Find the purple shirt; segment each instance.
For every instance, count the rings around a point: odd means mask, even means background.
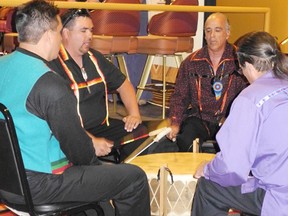
[[[249,86],[241,92],[232,105],[230,114],[217,135],[216,138],[221,150],[211,162],[205,167],[204,172],[205,178],[213,181],[223,186],[234,186],[241,185],[242,193],[252,192],[257,188],[263,188],[266,192],[262,208],[261,216],[268,216],[275,215],[280,216],[288,214],[288,125],[288,81],[277,79],[269,72],[256,80]],[[248,177],[250,171],[252,171],[254,177]]]

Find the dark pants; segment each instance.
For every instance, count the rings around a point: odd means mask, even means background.
[[[115,142],[120,142],[120,141],[124,136],[128,134],[128,132],[124,129],[124,125],[125,125],[123,121],[118,119],[113,119],[109,118],[109,126],[105,123],[96,127],[88,129],[87,130],[94,135],[98,137],[104,137]]]
[[[107,124],[100,125],[87,131],[97,137],[103,137],[112,141],[114,141],[114,144],[115,148],[119,149],[120,155],[120,160],[122,161],[132,153],[140,144],[144,142],[145,139],[143,139],[137,140],[126,145],[120,147],[120,144],[124,137],[130,134],[131,134],[131,140],[133,137],[135,138],[147,133],[147,129],[144,125],[140,125],[132,132],[127,132],[124,128],[125,123],[121,120],[115,119],[109,119],[110,126],[105,125]]]
[[[211,153],[215,153],[220,150],[217,144],[216,144],[208,149],[202,149],[202,142],[210,139],[214,140],[215,136],[219,129],[218,123],[205,122],[200,119],[196,117],[188,117],[182,124],[178,135],[177,136],[176,142],[172,142],[172,141],[165,137],[157,143],[153,144],[148,150],[148,153],[153,153],[176,152],[191,152],[193,149],[193,141],[198,137],[200,141],[200,150],[204,152]]]
[[[260,215],[263,201],[265,195],[265,191],[260,188],[253,192],[244,194],[241,194],[241,186],[222,187],[218,184],[206,179],[202,177],[198,181],[192,205],[191,216],[227,216],[229,209],[239,210],[239,211],[255,215]]]
[[[187,117],[189,118],[185,119],[181,126],[180,131],[177,137],[177,143],[180,152],[188,152],[193,150],[193,145],[192,147],[193,142],[196,138],[200,138],[200,142],[203,141],[210,139],[215,139],[216,134],[220,128],[217,123],[215,123],[204,121],[196,117]]]
[[[128,164],[119,164],[115,165],[107,164],[103,165],[79,166],[73,166],[64,171],[64,173],[60,175],[56,175],[33,172],[28,172],[27,175],[28,180],[31,190],[34,203],[40,203],[75,201],[83,202],[100,201],[108,201],[112,199],[115,207],[116,216],[150,216],[150,209],[149,188],[146,175],[139,167]]]

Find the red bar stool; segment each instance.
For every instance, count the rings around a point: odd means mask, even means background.
[[[138,36],[140,28],[140,11],[126,11],[94,10],[91,14],[94,26],[93,34],[93,38],[92,42],[91,47],[99,51],[106,56],[112,60],[116,58],[120,69],[127,77],[129,80],[129,75],[123,54],[125,53],[129,54],[136,53],[137,47],[137,40],[136,36]],[[119,3],[140,4],[139,0],[107,0],[102,3]]]
[[[136,96],[138,102],[142,94],[143,90],[162,92],[162,117],[164,120],[166,113],[166,98],[167,88],[173,89],[173,87],[168,86],[166,82],[166,57],[171,56],[175,57],[177,67],[179,67],[183,59],[182,54],[184,52],[192,52],[194,43],[192,37],[195,36],[197,28],[198,16],[198,12],[162,12],[164,13],[157,14],[152,17],[148,25],[148,36],[137,36],[138,40],[137,53],[146,54],[148,55],[147,60],[141,77]],[[159,84],[153,85],[154,84],[146,85],[155,56],[159,56],[162,57],[163,66],[162,79],[162,89],[159,89]],[[198,5],[198,0],[175,0],[171,5]]]
[[[10,51],[15,48],[14,39],[16,38],[12,37],[8,39],[4,36],[8,33],[9,33],[13,32],[12,27],[12,17],[14,13],[15,9],[16,8],[8,7],[2,7],[4,8],[0,8],[0,25],[1,43],[1,47],[3,52],[7,51],[11,52]]]

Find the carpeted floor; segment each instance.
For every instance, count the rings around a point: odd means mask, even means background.
[[[142,115],[142,120],[145,121],[161,120],[162,118],[162,107],[157,106],[153,105],[148,102],[149,103],[144,104],[139,106],[141,117]],[[110,116],[114,118],[121,118],[126,115],[126,110],[123,104],[120,102],[117,103],[117,108],[116,112],[114,112],[113,103],[111,102],[109,102],[109,108]],[[168,115],[169,110],[167,108],[166,110],[166,118]]]

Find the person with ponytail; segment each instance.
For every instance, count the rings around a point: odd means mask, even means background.
[[[191,216],[227,215],[228,209],[235,209],[247,214],[267,216],[273,215],[282,216],[287,215],[288,197],[288,178],[285,177],[288,171],[288,148],[287,141],[288,129],[287,125],[288,119],[288,59],[281,51],[277,41],[270,33],[258,31],[245,34],[238,41],[237,57],[239,62],[239,72],[244,74],[250,84],[247,88],[242,91],[232,104],[230,114],[216,136],[220,151],[211,162],[201,164],[196,172],[194,177],[199,178],[193,202]]]

